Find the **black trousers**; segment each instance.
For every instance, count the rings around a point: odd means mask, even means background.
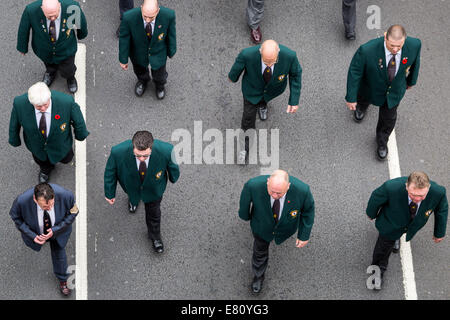
[[[77,69],[74,62],[75,62],[75,56],[72,56],[62,61],[58,64],[49,64],[44,62],[44,63],[46,67],[46,72],[52,74],[50,75],[54,76],[58,70],[63,78],[67,79],[71,79],[75,77],[75,73]]]
[[[268,265],[269,253],[269,247],[270,243],[259,237],[255,234],[253,234],[254,238],[253,252],[252,259],[252,270],[255,277],[260,278],[264,276],[266,270]]]
[[[165,85],[167,81],[168,74],[166,71],[166,65],[165,65],[160,68],[155,70],[151,68],[151,73],[155,87],[158,90],[163,90]],[[150,79],[149,67],[144,67],[137,64],[133,64],[133,68],[134,72],[139,80],[146,84]]]
[[[68,266],[67,262],[67,258],[65,248],[59,246],[56,240],[50,240],[49,242],[50,244],[53,269],[55,276],[61,281],[67,281],[68,277],[67,270]]]
[[[378,121],[376,129],[376,139],[378,146],[382,146],[386,147],[389,137],[393,130],[395,126],[397,117],[397,111],[398,105],[392,108],[388,108],[386,101],[382,106],[379,107],[379,112]],[[358,95],[357,105],[357,109],[361,111],[365,112],[369,106],[370,102],[366,99],[360,95]]]
[[[342,0],[342,12],[344,25],[346,32],[353,32],[355,31],[356,19],[356,0]]]
[[[122,21],[123,13],[127,11],[134,8],[134,1],[132,0],[119,0],[120,20],[121,19]]]
[[[147,225],[149,238],[153,240],[160,240],[161,238],[160,228],[161,216],[160,203],[161,205],[162,198],[160,198],[160,199],[153,202],[145,203],[145,207],[146,223]]]
[[[374,250],[373,254],[372,265],[377,265],[379,266],[382,273],[387,269],[389,257],[393,250],[394,245],[396,240],[391,240],[384,237],[380,234],[379,234]]]
[[[54,169],[55,165],[50,162],[48,158],[44,161],[43,161],[39,159],[33,154],[34,161],[40,166],[40,169],[44,174],[49,175],[52,170]],[[66,164],[73,160],[74,154],[73,149],[71,149],[65,157],[62,160],[58,161],[64,164]]]

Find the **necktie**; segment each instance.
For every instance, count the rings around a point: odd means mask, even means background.
[[[50,38],[52,43],[56,42],[56,32],[55,21],[51,21],[50,23],[49,32]]]
[[[47,228],[48,229],[52,228],[51,227],[51,222],[49,214],[46,210],[44,210],[43,221],[43,233],[44,235],[48,234]]]
[[[392,82],[395,77],[396,69],[396,63],[395,56],[397,55],[392,55],[392,57],[390,61],[389,60],[388,69],[388,73],[389,81]]]
[[[275,200],[273,204],[272,209],[273,216],[275,220],[275,222],[278,222],[279,216],[280,206],[280,202],[278,198],[277,200]]]
[[[139,167],[139,175],[141,180],[141,184],[144,181],[147,168],[145,161],[141,161]]]
[[[45,113],[43,112],[41,112],[41,118],[39,124],[39,130],[42,135],[44,138],[45,140],[47,137],[47,127]]]
[[[270,81],[272,76],[272,71],[270,67],[266,67],[264,71],[263,76],[265,82],[267,85]]]
[[[145,29],[146,30],[146,34],[147,36],[149,41],[151,41],[152,35],[152,30],[151,23],[147,23],[147,25]]]
[[[418,206],[417,205],[417,204],[411,201],[410,205],[409,203],[410,220],[412,221],[414,218],[416,214]]]

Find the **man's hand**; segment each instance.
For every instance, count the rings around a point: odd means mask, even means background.
[[[301,248],[305,246],[306,246],[309,241],[310,240],[304,241],[302,241],[298,239],[296,241],[296,246],[297,248]]]
[[[111,205],[113,205],[115,202],[115,198],[111,199],[109,199],[105,197],[106,201]]]
[[[347,107],[351,110],[353,111],[357,109],[356,108],[357,102],[346,102]]]
[[[128,64],[124,64],[120,63],[121,68],[126,71],[128,70]]]
[[[27,55],[25,53],[21,52],[19,53],[23,56]]]
[[[46,241],[42,235],[38,235],[34,238],[34,242],[40,245],[44,245]]]
[[[41,235],[42,239],[46,239],[45,240],[44,242],[50,239],[51,237],[52,239],[53,233],[53,232],[51,228],[49,229],[47,229],[47,233],[48,231],[47,235]]]
[[[288,107],[286,111],[288,113],[296,113],[299,107],[297,106],[299,105],[294,106],[288,105]]]
[[[408,90],[414,86],[408,86],[408,84],[406,89]]]
[[[433,239],[435,243],[437,243],[441,242],[444,238],[437,238],[433,236]]]

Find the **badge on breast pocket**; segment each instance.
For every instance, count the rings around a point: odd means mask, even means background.
[[[159,171],[155,176],[157,180],[161,178],[163,171]]]
[[[405,75],[406,73],[406,77],[408,77],[410,73],[410,70],[411,66],[409,66],[406,68]]]
[[[278,78],[278,79],[280,82],[284,80],[285,79],[285,75],[283,74],[284,75],[280,75]]]
[[[68,124],[64,123],[60,126],[61,132],[64,132],[66,130],[67,126],[67,125]]]
[[[164,37],[164,33],[160,33],[162,34],[159,34],[158,39],[161,41]]]
[[[425,212],[425,215],[427,219],[433,212],[433,210],[429,210]]]
[[[290,212],[290,214],[292,218],[296,218],[298,214],[298,210],[294,210]]]

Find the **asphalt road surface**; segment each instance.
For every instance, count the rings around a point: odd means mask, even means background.
[[[310,185],[316,202],[316,217],[309,245],[297,250],[294,236],[278,247],[271,243],[269,264],[263,290],[257,298],[250,293],[252,238],[249,224],[239,219],[237,214],[240,191],[247,180],[261,173],[262,165],[212,164],[194,164],[193,146],[191,163],[180,164],[181,176],[176,184],[169,184],[162,201],[162,235],[166,250],[161,256],[154,254],[147,236],[142,202],[134,215],[127,212],[127,196],[118,188],[115,206],[111,206],[104,200],[103,185],[104,168],[112,146],[132,137],[136,130],[150,130],[158,140],[170,141],[176,129],[186,129],[194,146],[194,122],[201,121],[203,133],[208,129],[218,129],[225,136],[226,129],[239,129],[242,113],[242,96],[239,84],[229,83],[227,74],[240,50],[251,45],[245,18],[246,1],[195,0],[161,1],[161,5],[176,9],[178,53],[166,64],[169,73],[166,98],[158,102],[151,85],[141,99],[134,95],[135,76],[132,71],[121,71],[118,59],[118,40],[114,34],[119,25],[118,0],[80,0],[88,21],[89,35],[83,42],[87,48],[87,125],[91,133],[87,140],[87,213],[88,229],[88,299],[321,299],[405,299],[400,255],[392,255],[381,292],[366,289],[366,273],[378,233],[364,213],[371,192],[389,178],[388,164],[375,159],[375,131],[377,110],[373,107],[362,124],[354,123],[344,101],[348,65],[359,45],[382,34],[392,23],[404,24],[409,35],[422,39],[422,63],[417,85],[407,93],[400,105],[396,131],[401,171],[404,176],[415,170],[424,170],[434,180],[450,189],[449,109],[450,53],[449,29],[450,1],[408,1],[357,1],[357,40],[344,40],[340,1],[312,0],[266,1],[262,30],[264,39],[274,39],[296,51],[303,70],[300,109],[294,116],[286,113],[289,90],[269,103],[269,119],[263,123],[257,120],[257,129],[279,129],[279,166]],[[10,112],[14,97],[25,93],[31,85],[43,78],[44,66],[32,52],[23,57],[16,51],[17,30],[21,14],[28,1],[0,1],[0,66],[2,74],[0,93],[4,106],[0,119],[0,180],[2,184],[0,206],[3,217],[0,227],[1,256],[0,261],[0,299],[61,299],[52,270],[49,247],[36,254],[25,246],[8,213],[15,197],[36,184],[39,169],[24,146],[13,148],[7,143]],[[446,238],[440,245],[431,241],[434,221],[430,220],[411,242],[418,299],[450,299],[450,241]],[[84,165],[75,161],[68,165],[58,165],[50,180],[75,191],[75,165]],[[366,11],[371,4],[381,8],[381,29],[368,29],[366,22],[370,15]],[[75,265],[75,229],[67,248],[69,265]],[[65,81],[59,76],[51,89],[67,92]],[[211,143],[204,140],[203,147]]]

